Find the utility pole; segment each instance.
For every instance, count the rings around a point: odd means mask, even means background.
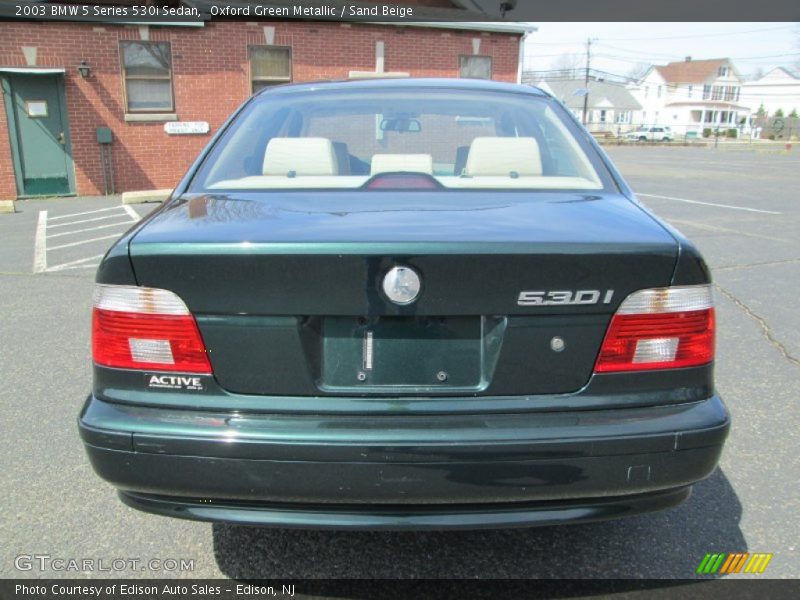
[[[586,55],[585,78],[585,86],[586,92],[584,96],[582,122],[585,126],[587,123],[588,102],[589,94],[589,79],[591,55],[591,46],[594,40],[591,38],[587,38],[586,45]]]

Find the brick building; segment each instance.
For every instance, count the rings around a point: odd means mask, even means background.
[[[421,77],[484,77],[511,82],[519,80],[521,40],[529,27],[509,22],[423,22],[396,24],[295,21],[213,21],[180,25],[10,21],[0,22],[0,83],[3,89],[0,111],[0,199],[47,195],[91,195],[124,191],[171,188],[231,112],[252,93],[265,86],[284,82],[385,75]],[[440,0],[419,0],[405,3],[450,15],[472,3]]]

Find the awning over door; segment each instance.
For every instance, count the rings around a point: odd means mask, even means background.
[[[0,66],[0,73],[26,74],[37,75],[48,75],[65,74],[65,68],[47,68],[25,67],[4,67]]]

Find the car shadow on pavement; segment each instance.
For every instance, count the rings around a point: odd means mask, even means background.
[[[748,548],[739,527],[742,508],[732,486],[719,468],[706,480],[696,485],[691,497],[682,505],[670,510],[605,522],[540,528],[464,531],[389,532],[316,531],[257,528],[214,524],[213,529],[214,550],[219,569],[233,579],[284,578],[305,579],[318,578],[692,578],[706,552],[742,552]]]

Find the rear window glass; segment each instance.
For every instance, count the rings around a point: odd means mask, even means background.
[[[260,96],[247,106],[211,151],[193,181],[191,192],[325,188],[358,189],[383,175],[408,174],[430,178],[446,189],[566,189],[595,190],[603,188],[599,175],[556,109],[544,99],[525,94],[432,89],[362,89],[352,90],[281,91]]]

